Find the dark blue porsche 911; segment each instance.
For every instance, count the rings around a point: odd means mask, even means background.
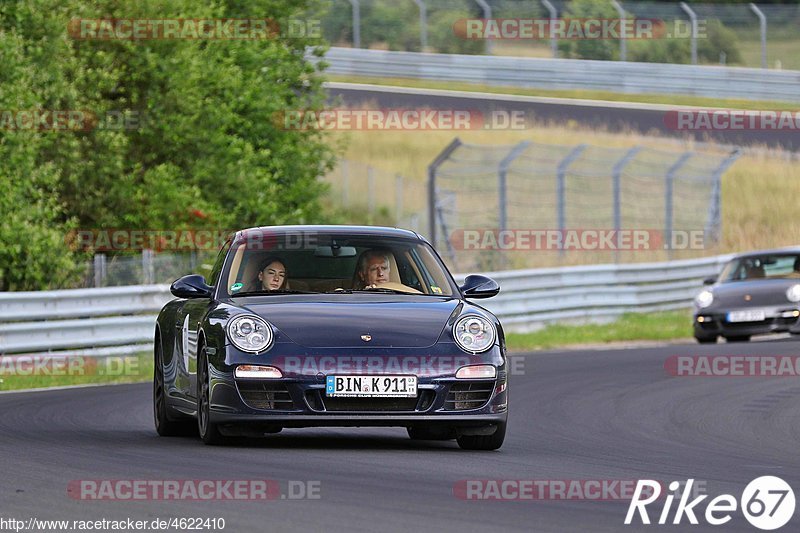
[[[496,296],[500,287],[490,278],[473,274],[459,287],[431,245],[415,232],[391,228],[335,226],[285,226],[254,228],[237,232],[225,243],[207,280],[196,274],[175,281],[170,289],[177,298],[166,304],[157,318],[155,335],[154,412],[156,429],[161,436],[198,432],[206,444],[219,444],[234,436],[261,436],[288,428],[323,426],[405,426],[412,439],[456,440],[463,449],[494,450],[503,445],[507,421],[507,368],[503,330],[495,315],[466,300]]]

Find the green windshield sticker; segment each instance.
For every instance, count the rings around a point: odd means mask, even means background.
[[[236,282],[238,283],[234,283],[230,288],[231,293],[232,292],[236,292],[242,289],[244,284]]]
[[[431,289],[433,293],[438,294],[442,294],[442,291],[440,287],[436,286],[431,286]]]

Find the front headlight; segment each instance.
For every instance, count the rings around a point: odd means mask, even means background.
[[[230,320],[227,326],[227,333],[230,340],[236,347],[243,351],[253,353],[258,353],[264,351],[271,346],[273,339],[272,329],[266,321],[259,317],[254,315],[240,315]]]
[[[479,353],[487,350],[494,344],[496,337],[496,332],[493,324],[485,318],[475,315],[468,315],[458,320],[453,329],[453,335],[456,342],[464,351],[472,353]]]
[[[800,284],[795,284],[787,289],[786,294],[787,299],[791,302],[800,302]]]
[[[697,307],[701,309],[706,308],[712,304],[714,299],[712,291],[704,290],[697,295],[695,299],[695,303]]]

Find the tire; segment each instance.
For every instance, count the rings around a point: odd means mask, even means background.
[[[699,344],[714,344],[716,343],[718,338],[717,336],[707,337],[701,337],[695,336],[695,338]]]
[[[503,422],[498,424],[496,431],[491,435],[466,435],[458,437],[457,441],[460,448],[467,450],[495,450],[500,448],[503,444],[505,436],[507,423]]]
[[[219,445],[224,444],[228,441],[219,431],[218,426],[210,420],[210,380],[207,357],[205,353],[205,347],[201,345],[198,350],[197,383],[197,427],[201,438],[206,445]]]
[[[726,341],[729,342],[748,342],[752,336],[748,335],[743,335],[741,336],[732,336],[726,337]]]
[[[164,384],[163,361],[163,349],[159,338],[156,337],[154,349],[153,405],[154,409],[154,418],[155,428],[158,435],[164,437],[196,435],[196,428],[194,424],[187,420],[172,420],[169,416],[167,402],[167,397]]]
[[[408,427],[407,429],[410,439],[415,440],[437,440],[441,441],[452,440],[456,438],[455,432],[451,429],[448,428],[440,431],[432,430],[416,427]]]

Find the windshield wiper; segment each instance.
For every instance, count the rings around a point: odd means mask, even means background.
[[[231,297],[248,296],[278,295],[293,294],[319,294],[314,291],[286,290],[278,290],[270,291],[265,290],[261,291],[250,291],[234,293]]]

